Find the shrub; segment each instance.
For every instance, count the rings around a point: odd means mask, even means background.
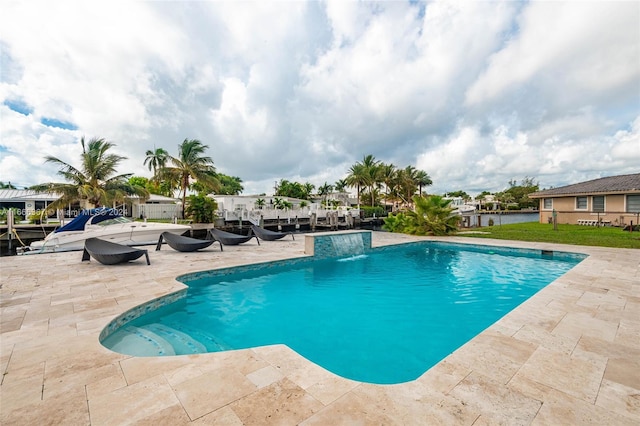
[[[42,220],[42,218],[41,213],[36,212],[29,215],[27,219],[32,224],[40,224]]]
[[[187,198],[187,205],[185,209],[185,216],[191,218],[194,223],[213,223],[215,219],[215,212],[217,208],[217,204],[215,200],[205,195],[192,195]]]
[[[385,221],[384,228],[392,232],[398,232],[416,235],[447,235],[455,232],[460,218],[459,216],[452,214],[453,209],[449,207],[451,200],[447,200],[440,196],[433,195],[428,197],[418,196],[413,197],[415,205],[415,211],[400,212],[396,215],[390,215]]]
[[[381,217],[385,216],[386,213],[384,208],[380,206],[373,206],[375,207],[367,206],[361,206],[360,208],[363,213],[364,218],[371,217]]]

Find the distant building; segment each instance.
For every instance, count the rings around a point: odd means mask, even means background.
[[[0,209],[8,209],[12,208],[17,210],[17,215],[26,218],[32,214],[46,209],[49,205],[61,196],[58,194],[38,192],[32,190],[0,189]]]
[[[530,198],[539,199],[540,223],[547,223],[552,221],[554,211],[557,216],[557,223],[590,225],[603,224],[621,226],[629,224],[632,220],[635,225],[640,218],[640,173],[634,174],[606,177],[556,188],[536,192],[529,195]]]

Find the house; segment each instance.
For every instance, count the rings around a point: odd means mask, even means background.
[[[173,219],[182,217],[182,208],[180,199],[176,198],[168,197],[156,194],[149,194],[149,197],[144,200],[137,196],[128,196],[125,204],[125,208],[122,214],[126,216],[130,215],[134,218],[147,219]]]
[[[38,192],[32,190],[0,189],[0,209],[15,209],[17,216],[23,219],[34,213],[39,213],[46,209],[50,204],[59,198],[58,194]]]
[[[556,188],[536,192],[529,195],[530,198],[539,199],[540,223],[550,223],[555,212],[558,223],[571,224],[595,225],[602,224],[620,226],[624,226],[632,223],[637,225],[640,218],[640,173],[601,178]]]

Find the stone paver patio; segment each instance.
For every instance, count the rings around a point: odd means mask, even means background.
[[[125,265],[104,266],[94,261],[81,263],[81,252],[0,258],[1,302],[0,366],[3,373],[0,389],[0,424],[117,425],[121,424],[322,425],[330,424],[395,425],[455,424],[468,425],[507,424],[514,425],[549,424],[640,425],[640,251],[630,250],[514,242],[451,237],[447,241],[586,253],[588,258],[412,382],[395,385],[374,385],[343,379],[310,362],[283,345],[201,355],[155,358],[137,358],[111,352],[97,341],[101,330],[116,316],[144,302],[184,287],[174,279],[178,274],[221,267],[304,256],[304,238],[226,247],[223,253],[214,247],[199,253],[178,253],[167,248],[155,253],[150,246],[151,267],[141,260]],[[420,240],[410,236],[373,232],[373,246]]]

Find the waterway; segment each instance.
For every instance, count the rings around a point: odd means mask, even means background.
[[[481,226],[489,226],[489,220],[492,219],[494,223],[494,226],[510,224],[522,223],[529,222],[538,222],[539,218],[539,212],[528,212],[526,213],[487,214],[481,214]]]

